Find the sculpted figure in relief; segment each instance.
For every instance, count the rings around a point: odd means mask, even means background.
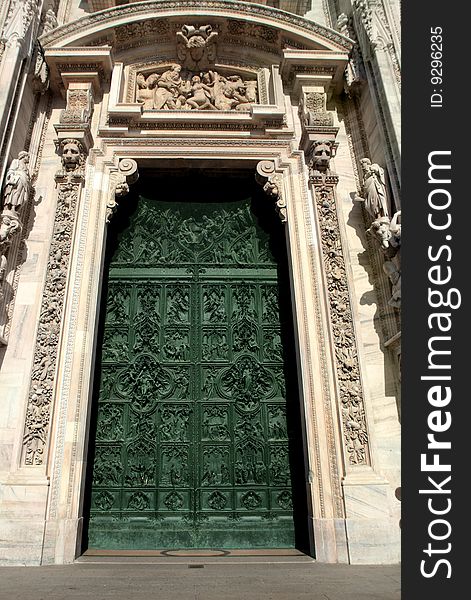
[[[23,150],[19,154],[17,159],[13,160],[7,172],[4,183],[3,196],[3,202],[2,207],[8,209],[18,212],[22,205],[27,202],[31,189],[31,182],[28,169],[29,159],[29,154]]]
[[[169,110],[230,110],[247,111],[257,100],[257,81],[243,81],[240,75],[224,76],[215,71],[193,73],[185,72],[183,77],[181,65],[174,64],[162,74],[152,73],[146,77],[142,72],[137,75],[137,100],[144,105],[144,109]]]
[[[360,161],[363,171],[363,183],[364,197],[356,196],[356,200],[365,202],[365,208],[370,215],[375,219],[388,216],[388,212],[385,177],[383,169],[377,163],[371,163],[369,158],[364,158]]]
[[[375,220],[367,232],[373,235],[379,243],[386,260],[383,265],[383,269],[391,281],[392,287],[392,296],[389,301],[390,305],[396,308],[401,308],[401,226],[400,221],[401,211],[397,211],[391,219],[388,217],[381,217]]]

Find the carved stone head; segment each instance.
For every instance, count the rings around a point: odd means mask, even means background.
[[[390,226],[390,221],[388,217],[380,217],[373,222],[367,232],[375,236],[380,243],[382,247],[386,249],[389,248],[391,237],[392,239],[392,234]]]
[[[371,164],[372,166],[371,160],[367,158],[364,158],[360,160],[360,162],[363,172],[365,175],[371,171]]]
[[[66,139],[62,141],[60,146],[61,150],[61,155],[63,168],[67,171],[73,171],[78,169],[83,164],[84,150],[82,144],[78,140],[72,139]]]
[[[311,165],[314,171],[320,173],[327,173],[329,169],[330,161],[332,157],[332,151],[331,147],[328,143],[324,142],[318,142],[315,146],[312,155]]]

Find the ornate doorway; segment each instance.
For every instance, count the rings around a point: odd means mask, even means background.
[[[283,548],[296,546],[293,505],[303,482],[296,472],[302,463],[298,397],[288,373],[294,374],[289,335],[290,310],[280,311],[280,248],[284,252],[283,234],[269,200],[244,179],[212,178],[210,187],[203,176],[149,179],[140,186],[113,226],[108,245],[108,283],[103,295],[101,348],[98,352],[95,401],[96,423],[88,531],[88,547],[102,549],[234,548]]]

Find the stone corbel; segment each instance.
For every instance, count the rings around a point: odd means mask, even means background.
[[[136,161],[130,158],[126,158],[119,161],[118,170],[112,178],[112,182],[110,194],[107,204],[106,221],[108,224],[118,207],[117,199],[121,199],[128,194],[130,190],[129,186],[135,183],[139,177],[138,166]]]
[[[323,183],[337,184],[337,180],[330,166],[331,159],[335,156],[337,147],[336,137],[339,129],[334,126],[334,113],[326,110],[327,96],[324,88],[316,86],[303,86],[299,106],[299,111],[302,128],[300,147],[304,152],[309,169],[311,182],[314,183],[318,180]]]
[[[281,63],[280,72],[285,85],[290,88],[295,96],[301,96],[305,86],[310,86],[323,87],[328,94],[335,92],[341,93],[343,86],[343,74],[348,63],[348,49],[346,52],[326,50],[322,52],[310,50],[299,50],[285,49],[283,52],[283,58]]]
[[[285,202],[282,186],[282,175],[275,172],[275,165],[272,161],[264,160],[257,164],[255,177],[258,183],[262,186],[265,193],[276,201],[276,209],[282,223],[286,223],[287,219],[286,200]]]

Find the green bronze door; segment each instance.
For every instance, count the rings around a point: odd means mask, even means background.
[[[249,200],[234,202],[163,202],[141,196],[126,228],[120,233],[119,242],[110,262],[101,357],[98,364],[99,386],[89,528],[89,548],[109,549],[230,548],[285,548],[294,546],[293,506],[289,459],[283,355],[278,306],[277,266],[270,252],[269,237],[256,222]]]

